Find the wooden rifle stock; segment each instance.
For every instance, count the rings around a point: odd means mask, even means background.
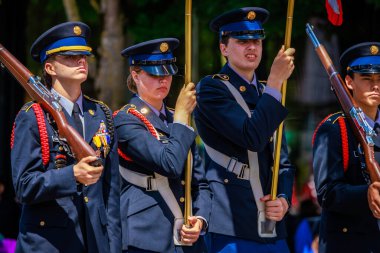
[[[306,31],[314,46],[317,54],[321,61],[328,75],[334,92],[341,106],[344,113],[347,117],[349,121],[356,138],[360,144],[365,157],[366,167],[372,182],[380,181],[380,169],[379,165],[375,159],[374,152],[374,143],[372,138],[375,134],[368,124],[362,111],[357,105],[352,96],[345,83],[342,79],[340,75],[336,70],[329,55],[322,44],[321,45],[315,35],[311,26],[307,23],[306,27]]]
[[[87,156],[96,156],[95,152],[92,148],[73,127],[69,125],[62,109],[62,107],[59,103],[57,98],[41,83],[39,77],[36,77],[21,63],[0,43],[0,61],[3,66],[9,70],[9,71],[17,80],[34,100],[42,106],[54,119],[57,125],[60,138],[65,138],[70,147],[75,157],[78,161]],[[101,160],[99,159],[90,164],[93,166],[101,166]]]

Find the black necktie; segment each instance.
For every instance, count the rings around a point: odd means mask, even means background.
[[[376,122],[373,129],[376,133],[378,136],[380,133],[380,124],[379,124]]]
[[[74,103],[73,111],[72,113],[72,117],[74,120],[75,126],[74,126],[75,128],[82,137],[83,137],[83,126],[82,122],[80,118],[80,109],[78,104],[76,103]]]
[[[162,113],[160,111],[159,116],[159,117],[165,124],[166,122],[166,116]]]

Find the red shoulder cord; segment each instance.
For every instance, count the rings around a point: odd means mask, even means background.
[[[10,143],[10,148],[13,149],[14,141],[14,133],[16,125],[14,121],[11,134]]]
[[[338,121],[340,128],[342,143],[343,164],[344,172],[346,172],[348,168],[349,160],[349,153],[348,140],[347,129],[345,121],[343,117],[339,117],[341,118],[338,118]]]
[[[50,151],[47,131],[46,124],[42,108],[41,107],[38,103],[34,103],[31,107],[32,107],[36,117],[39,132],[40,136],[41,149],[42,157],[42,161],[44,166],[48,165],[50,156]],[[11,149],[13,148],[14,144],[14,137],[15,133],[14,133],[16,125],[14,122],[11,135]]]
[[[330,114],[322,120],[318,125],[314,131],[312,139],[312,146],[314,146],[315,138],[318,131],[322,124],[326,122],[333,114]]]
[[[149,120],[142,114],[134,108],[129,108],[127,111],[127,113],[129,113],[133,115],[142,121],[145,125],[150,133],[157,139],[160,139],[156,130]],[[127,161],[133,161],[131,158],[121,151],[122,150],[118,148],[118,153],[120,157]],[[113,117],[115,117],[119,111],[120,110],[118,110],[113,113]]]
[[[342,143],[342,150],[343,162],[343,166],[344,172],[346,172],[348,168],[349,162],[349,153],[348,140],[347,129],[345,121],[343,117],[339,117],[338,120],[338,125],[339,123],[341,137]],[[314,132],[312,140],[312,145],[314,145],[316,134],[322,124],[326,122],[333,114],[330,114],[320,122]]]

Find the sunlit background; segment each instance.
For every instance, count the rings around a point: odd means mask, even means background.
[[[29,0],[0,0],[0,43],[12,53],[35,74],[41,75],[41,66],[31,60],[29,49],[34,40],[47,29],[61,22],[79,20],[88,24],[93,29],[90,43],[94,50],[95,57],[90,59],[90,77],[83,88],[86,94],[104,101],[114,110],[127,103],[131,95],[127,90],[125,83],[128,70],[126,62],[120,55],[121,50],[133,44],[147,40],[166,37],[175,37],[181,40],[180,47],[174,52],[177,57],[177,64],[180,70],[167,102],[170,106],[174,106],[179,87],[183,84],[184,56],[184,0]],[[339,26],[332,25],[328,20],[324,1],[315,1],[295,0],[292,37],[292,46],[296,48],[295,70],[289,81],[286,99],[290,113],[285,123],[291,158],[297,169],[294,205],[294,213],[297,214],[300,203],[313,197],[308,185],[312,173],[311,162],[311,141],[313,132],[316,126],[325,116],[339,109],[326,74],[319,61],[305,32],[305,25],[308,21],[316,27],[315,32],[339,70],[339,54],[353,44],[366,41],[380,41],[380,0],[368,0],[356,1],[342,0],[343,14],[343,23]],[[258,6],[270,10],[270,20],[264,25],[266,33],[263,60],[258,72],[259,79],[265,80],[274,57],[284,41],[287,1],[277,0],[238,1],[234,0],[193,0],[193,32],[192,36],[193,52],[192,80],[196,83],[204,76],[217,73],[223,64],[219,52],[217,35],[209,30],[208,24],[211,19],[225,11],[243,6]],[[18,207],[13,201],[14,195],[11,183],[10,164],[10,137],[13,121],[20,107],[30,99],[19,84],[4,70],[0,70],[0,183],[5,186],[4,191],[0,186],[0,233],[6,237],[15,237],[17,233]]]

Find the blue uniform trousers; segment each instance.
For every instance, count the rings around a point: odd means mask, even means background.
[[[158,253],[154,251],[144,250],[138,248],[132,247],[128,247],[128,250],[124,250],[121,252],[126,253]],[[177,253],[178,251],[175,249],[173,253]]]
[[[212,233],[208,233],[205,237],[207,248],[209,253],[253,253],[251,252],[258,253],[290,253],[290,252],[286,243],[286,240],[282,239],[283,240],[278,240],[272,243],[260,243],[253,241],[240,239],[236,237],[228,236],[220,234]]]

